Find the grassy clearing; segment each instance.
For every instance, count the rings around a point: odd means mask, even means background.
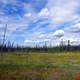
[[[12,53],[6,54],[6,53],[2,56],[0,56],[0,80],[80,80],[80,52],[65,52],[67,53],[63,52],[65,53],[54,53],[56,54],[50,53],[33,53],[25,54],[27,53],[22,54],[18,54]]]

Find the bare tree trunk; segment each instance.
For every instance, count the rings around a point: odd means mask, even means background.
[[[70,49],[70,40],[68,40],[68,52]]]
[[[3,39],[1,51],[1,55],[3,54],[2,51],[3,52],[5,41],[6,33],[7,29],[7,25],[6,23],[4,30]]]

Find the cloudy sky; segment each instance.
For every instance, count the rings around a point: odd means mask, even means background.
[[[6,41],[9,41],[14,42],[19,44],[28,45],[33,45],[37,43],[41,44],[41,43],[45,42],[45,41],[49,43],[52,42],[53,44],[57,44],[58,43],[62,40],[79,41],[80,41],[80,0],[0,0],[0,41],[2,40],[4,32],[5,25],[7,24]]]

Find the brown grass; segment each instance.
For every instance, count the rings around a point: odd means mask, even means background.
[[[75,76],[75,80],[80,80],[80,73],[76,75]]]
[[[0,56],[0,80],[80,80],[80,53],[78,52],[79,53],[74,54],[76,53],[66,53],[56,54],[58,53],[52,54],[52,53],[50,54],[46,53],[48,54],[41,53],[43,54],[34,53],[29,55],[23,54],[25,55],[18,55],[20,56],[13,54],[6,55],[2,56],[4,57]],[[2,57],[2,62],[1,60]],[[13,64],[15,65],[12,65]]]
[[[0,80],[80,80],[80,75],[76,75],[76,76],[75,75],[72,75],[72,73],[71,72],[65,69],[58,69],[56,68],[56,69],[51,69],[51,70],[39,70],[39,71],[36,71],[36,70],[14,70],[14,71],[8,71],[6,70],[6,71],[0,71]],[[75,76],[75,77],[74,76]]]

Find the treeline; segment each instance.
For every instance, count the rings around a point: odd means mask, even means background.
[[[10,52],[15,51],[13,52],[17,51],[28,52],[26,53],[33,52],[57,52],[70,51],[80,51],[80,45],[71,45],[69,40],[68,40],[66,45],[62,43],[64,42],[61,41],[60,45],[56,46],[47,46],[45,45],[41,47],[39,46],[30,47],[15,45],[17,46],[12,45],[14,44],[9,42],[9,44],[3,44],[5,45],[1,44],[0,45],[0,52]]]
[[[6,39],[7,25],[6,23],[4,30],[3,39],[2,40],[2,44],[0,41],[0,52],[6,52],[19,51],[28,52],[26,53],[33,52],[55,52],[68,51],[80,51],[80,45],[71,45],[70,41],[68,40],[66,44],[65,45],[63,41],[61,41],[60,45],[56,46],[47,46],[45,42],[45,46],[44,44],[41,48],[38,44],[38,46],[30,47],[23,46],[17,45],[14,46],[14,43],[11,43],[10,41],[7,43],[5,43]],[[55,40],[55,42],[56,42],[56,41]]]

